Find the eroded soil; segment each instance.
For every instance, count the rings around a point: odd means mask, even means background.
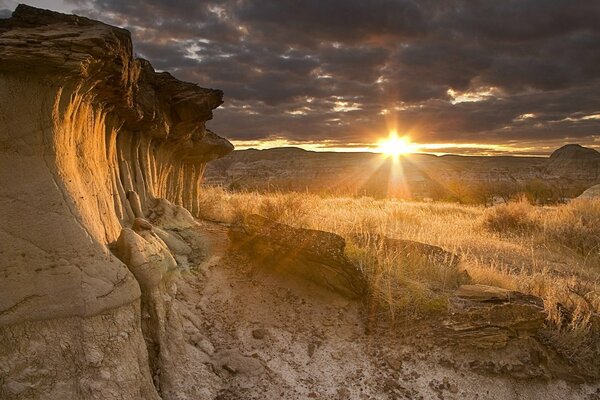
[[[520,352],[512,360],[505,350],[501,359],[491,350],[488,364],[468,360],[472,350],[449,351],[439,346],[436,330],[426,324],[407,324],[391,329],[382,326],[369,335],[365,334],[365,313],[361,304],[329,292],[313,284],[288,277],[269,274],[242,255],[228,253],[227,227],[202,221],[195,240],[203,246],[204,260],[178,281],[178,306],[183,316],[187,341],[207,356],[204,361],[222,381],[216,398],[223,399],[478,399],[600,399],[600,390],[598,386],[560,381],[509,378],[487,372],[512,367],[518,371]],[[480,373],[470,367],[479,366]]]

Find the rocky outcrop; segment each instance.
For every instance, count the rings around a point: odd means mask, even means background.
[[[581,146],[577,144],[570,144],[562,147],[553,152],[550,157],[545,171],[551,176],[573,180],[588,182],[594,182],[600,180],[600,153],[594,149]]]
[[[0,210],[4,218],[0,230],[0,338],[0,398],[157,398],[158,393],[153,383],[143,336],[152,334],[143,329],[139,313],[148,308],[143,295],[148,288],[166,287],[165,275],[176,266],[165,242],[137,217],[160,218],[160,212],[183,215],[176,207],[184,207],[193,213],[198,211],[197,192],[207,162],[230,152],[233,145],[206,129],[205,122],[212,117],[212,110],[222,103],[222,92],[179,81],[167,73],[156,73],[147,61],[134,58],[129,32],[81,17],[66,15],[19,5],[10,19],[0,21]],[[118,247],[130,249],[128,257],[116,258],[110,250],[120,237]],[[154,299],[170,293],[163,289]]]
[[[507,345],[509,339],[516,337],[527,337],[533,335],[544,326],[544,322],[546,318],[542,300],[534,296],[515,291],[484,285],[462,285],[455,293],[454,297],[450,301],[450,315],[445,325],[451,332],[452,336],[464,344],[471,345],[480,348],[501,348]]]
[[[230,229],[229,234],[233,247],[249,253],[264,268],[284,276],[290,275],[302,278],[333,291],[348,297],[353,298],[362,296],[366,289],[364,277],[354,264],[344,255],[345,239],[335,234],[322,231],[296,228],[272,221],[259,215],[251,215],[246,217],[243,223]]]

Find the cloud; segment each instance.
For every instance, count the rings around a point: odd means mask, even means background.
[[[393,124],[422,141],[446,143],[462,141],[466,143],[561,140],[589,142],[600,135],[600,119],[589,117],[600,111],[600,3],[592,0],[479,0],[444,0],[304,1],[284,0],[269,2],[252,0],[194,1],[140,0],[79,0],[71,3],[78,13],[131,29],[136,51],[160,69],[170,71],[177,77],[224,90],[226,103],[210,126],[221,134],[237,140],[279,137],[295,140],[362,143],[374,140]]]

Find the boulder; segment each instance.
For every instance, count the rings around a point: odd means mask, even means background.
[[[249,215],[242,223],[231,228],[229,232],[229,237],[233,247],[246,252],[261,264],[269,269],[280,273],[293,275],[310,281],[347,297],[354,298],[362,296],[367,288],[361,271],[344,255],[345,240],[340,236],[333,233],[315,230],[295,228],[284,224],[278,223],[258,215]]]
[[[156,234],[149,230],[136,231],[128,228],[124,228],[116,244],[116,253],[119,258],[131,271],[140,285],[143,293],[151,290],[155,287],[163,280],[163,276],[170,270],[175,270],[177,265],[166,244]]]
[[[537,297],[519,292],[485,285],[462,285],[455,293],[449,302],[449,316],[443,325],[451,332],[451,336],[458,339],[462,342],[483,348],[500,348],[505,346],[511,338],[532,336],[543,327],[546,316],[543,305],[543,301]]]
[[[155,200],[154,206],[150,209],[150,218],[153,224],[164,229],[179,230],[189,228],[195,226],[196,224],[195,220],[191,213],[186,208],[174,204],[163,198]]]

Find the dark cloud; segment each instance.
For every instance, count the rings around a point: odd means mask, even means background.
[[[277,137],[300,141],[369,142],[389,129],[390,121],[422,142],[524,142],[566,139],[590,142],[600,135],[600,2],[593,0],[457,0],[382,0],[294,1],[225,0],[221,1],[173,0],[77,0],[72,3],[77,12],[128,28],[134,36],[135,51],[152,62],[157,69],[168,70],[180,78],[225,90],[225,107],[217,111],[210,127],[229,138],[254,140]]]

